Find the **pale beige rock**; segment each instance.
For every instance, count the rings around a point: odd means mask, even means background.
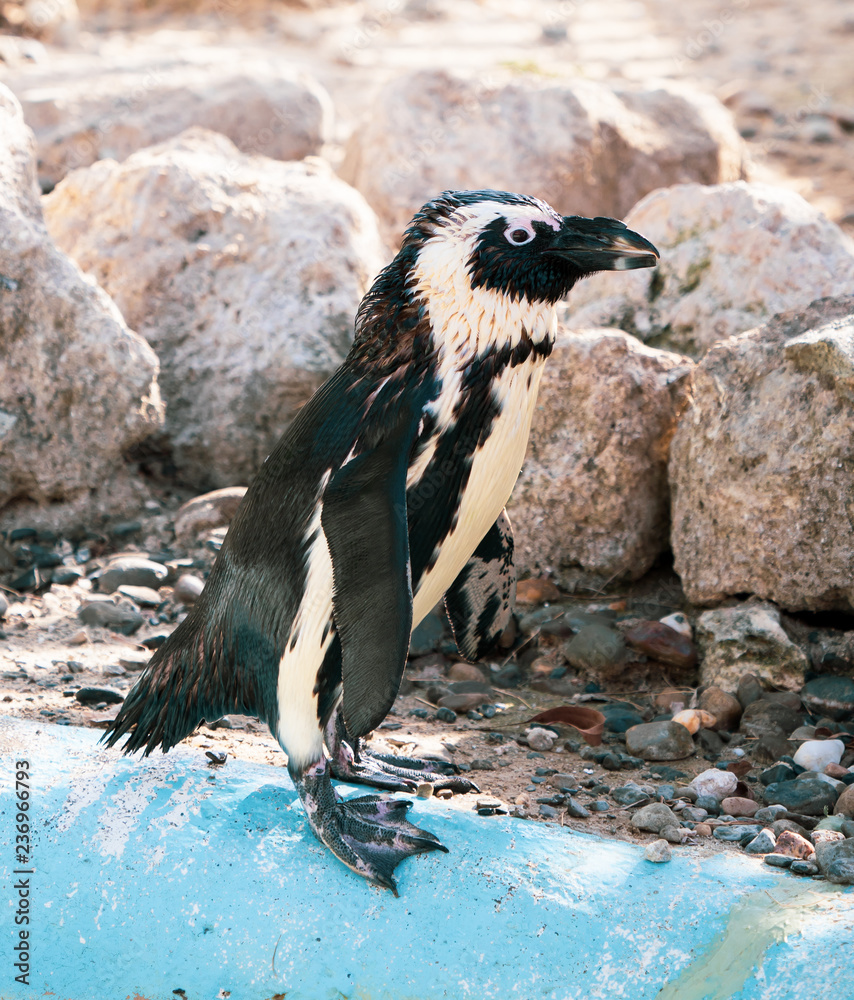
[[[122,458],[128,449],[160,427],[163,415],[157,382],[158,360],[149,346],[126,326],[113,301],[53,243],[44,224],[35,183],[34,142],[15,97],[0,84],[0,386],[0,505],[3,527],[25,515],[28,523],[57,528],[79,521],[90,523],[114,513],[125,513],[133,497],[140,503],[145,490],[129,473]]]
[[[517,565],[523,574],[548,570],[559,583],[562,571],[574,565],[608,577],[640,577],[667,545],[668,519],[666,468],[669,443],[690,389],[692,362],[681,356],[651,349],[619,330],[560,332],[558,343],[544,371],[526,459],[508,508],[514,526]]]
[[[754,800],[737,796],[732,796],[723,799],[721,803],[722,811],[726,814],[736,817],[753,817],[760,807],[760,804]]]
[[[53,60],[22,66],[7,75],[7,83],[23,104],[25,119],[36,133],[39,181],[48,190],[72,170],[109,158],[123,160],[139,149],[168,140],[191,126],[208,128],[227,136],[244,152],[290,161],[319,153],[331,126],[331,99],[314,79],[297,73],[261,52],[247,65],[246,53],[225,47],[208,47],[188,50],[183,58],[164,54],[151,45],[139,44],[119,51],[110,48],[96,55],[86,52],[68,53],[57,66]]]
[[[301,405],[341,363],[352,342],[355,309],[384,259],[375,219],[360,194],[336,178],[321,160],[292,163],[242,155],[227,138],[194,128],[170,142],[136,153],[122,164],[105,160],[69,175],[45,201],[48,223],[57,242],[110,291],[127,318],[148,339],[161,358],[163,395],[167,403],[167,432],[177,467],[185,479],[205,489],[249,481]]]
[[[656,269],[621,274],[599,274],[580,284],[573,296],[573,322],[580,325],[618,326],[647,341],[695,356],[728,337],[750,330],[783,310],[805,307],[819,297],[848,294],[854,286],[854,244],[838,227],[796,193],[764,184],[738,182],[707,187],[696,184],[680,185],[648,194],[626,217],[627,225],[650,240],[662,254]]]
[[[717,686],[729,693],[736,693],[740,677],[749,672],[773,687],[799,691],[804,682],[804,673],[810,664],[807,655],[791,641],[782,627],[779,610],[772,605],[755,603],[704,612],[696,622],[696,636],[701,653],[700,684]]]
[[[209,492],[193,498],[182,505],[175,515],[174,528],[177,541],[185,547],[198,543],[201,535],[212,529],[229,525],[247,489],[243,486],[232,486]]]
[[[752,593],[792,610],[850,609],[854,604],[854,433],[854,295],[817,302],[804,311],[784,313],[757,330],[717,345],[696,368],[691,404],[680,423],[671,445],[669,472],[672,506],[672,544],[676,568],[690,602],[714,603],[731,594]]]
[[[717,721],[716,717],[709,712],[697,709],[686,709],[676,713],[673,717],[672,721],[678,723],[686,728],[692,735],[697,733],[700,728],[711,729],[716,725]]]
[[[370,110],[370,117],[353,132],[340,174],[363,192],[380,217],[389,239],[398,240],[401,229],[423,203],[445,189],[498,189],[537,194],[563,214],[623,216],[641,196],[656,188],[689,181],[713,184],[742,177],[743,145],[734,128],[730,114],[715,98],[683,85],[664,83],[645,88],[623,85],[617,88],[589,80],[494,74],[490,86],[443,70],[428,70],[393,79],[381,91]]]

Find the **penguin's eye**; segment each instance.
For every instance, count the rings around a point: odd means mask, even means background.
[[[536,234],[530,226],[516,223],[509,226],[505,232],[505,238],[513,245],[520,246],[529,243],[534,239]]]

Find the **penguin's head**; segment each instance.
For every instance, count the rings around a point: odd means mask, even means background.
[[[454,355],[456,363],[491,350],[528,341],[535,344],[550,342],[556,325],[554,303],[566,296],[578,279],[601,270],[618,270],[654,266],[659,254],[653,245],[615,219],[561,216],[546,203],[534,197],[498,191],[448,191],[424,205],[409,224],[396,258],[383,270],[361,304],[356,321],[355,355],[372,363],[395,365],[417,356],[427,357],[437,349],[442,356]]]
[[[421,208],[406,231],[401,253],[416,251],[413,272],[436,288],[452,273],[456,292],[481,289],[490,290],[514,300],[552,304],[565,297],[578,280],[597,271],[631,269],[654,266],[659,255],[654,245],[613,218],[561,217],[550,205],[536,198],[504,191],[482,191],[446,192]],[[433,276],[444,276],[438,283]]]

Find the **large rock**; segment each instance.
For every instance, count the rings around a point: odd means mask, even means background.
[[[163,394],[167,404],[167,432],[176,465],[186,479],[205,489],[247,482],[301,405],[345,357],[352,339],[355,310],[383,258],[375,217],[360,194],[336,178],[321,160],[292,163],[242,155],[227,138],[194,128],[167,143],[136,153],[125,162],[103,161],[71,174],[45,200],[48,223],[56,240],[112,294],[128,321],[146,337],[161,357]]]
[[[560,581],[562,571],[574,565],[608,577],[640,577],[668,543],[668,492],[666,476],[668,448],[678,419],[687,402],[693,365],[688,358],[646,347],[630,335],[614,330],[590,330],[561,334],[543,376],[527,457],[509,507],[515,531],[517,562],[522,571],[534,574],[548,570]]]
[[[396,239],[415,210],[442,189],[494,188],[525,192],[542,197],[564,214],[622,216],[642,196],[655,188],[690,181],[713,184],[741,177],[742,145],[728,113],[715,98],[676,84],[657,84],[654,88],[612,87],[586,80],[515,76],[489,86],[443,70],[430,70],[395,78],[381,91],[366,122],[352,133],[341,174],[363,192],[380,216],[390,238]]]
[[[34,142],[15,97],[0,84],[0,507],[3,524],[26,511],[28,520],[51,524],[100,514],[123,513],[139,499],[140,491],[126,471],[122,456],[132,446],[160,426],[163,417],[157,381],[158,360],[149,346],[127,327],[115,305],[102,290],[54,245],[44,225],[35,178]]]
[[[688,597],[693,603],[712,603],[732,594],[753,593],[792,610],[851,609],[854,603],[854,301],[854,296],[817,302],[803,312],[787,312],[757,330],[715,346],[695,370],[692,402],[680,423],[671,446],[669,471],[672,495],[672,543],[676,567]]]
[[[602,273],[582,283],[573,295],[573,322],[588,325],[619,326],[645,341],[697,356],[719,341],[751,329],[782,310],[805,307],[819,297],[848,294],[854,285],[854,245],[839,228],[794,192],[761,184],[739,182],[710,187],[688,184],[657,191],[645,198],[627,215],[627,224],[653,242],[661,253],[661,262],[654,270],[615,276]]]
[[[730,693],[737,692],[740,678],[749,672],[772,686],[800,691],[809,662],[807,655],[789,639],[782,627],[780,613],[774,606],[762,604],[749,604],[704,612],[697,621],[696,636],[701,652],[700,683],[704,686],[715,685]]]
[[[38,150],[38,175],[43,188],[50,189],[70,171],[104,158],[125,159],[137,150],[166,140],[193,126],[208,128],[228,136],[242,151],[288,161],[318,153],[331,126],[331,101],[321,86],[311,78],[296,73],[264,55],[252,59],[250,69],[243,54],[227,48],[190,52],[182,59],[153,52],[150,46],[139,45],[116,54],[73,53],[48,64],[26,67],[9,74],[6,81],[20,99],[27,123],[35,130]]]

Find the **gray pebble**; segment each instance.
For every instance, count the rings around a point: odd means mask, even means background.
[[[615,789],[611,793],[613,799],[619,804],[625,806],[635,802],[641,801],[647,797],[646,793],[634,782],[630,782],[625,785]]]
[[[182,574],[174,584],[173,593],[173,597],[176,602],[187,605],[191,605],[195,603],[201,594],[204,587],[204,581],[200,578],[191,574]]]
[[[812,876],[818,874],[818,866],[815,862],[801,859],[794,859],[790,866],[790,870],[795,874],[807,876]]]
[[[546,804],[540,804],[539,809],[541,815],[547,818],[557,818],[560,812],[555,808]]]
[[[531,730],[527,735],[527,741],[532,750],[539,751],[550,751],[557,738],[556,734],[549,730],[537,727]]]
[[[662,838],[647,845],[644,851],[644,858],[649,861],[656,863],[665,863],[671,861],[672,855],[668,842]]]
[[[113,593],[122,585],[140,586],[155,589],[165,582],[169,572],[165,566],[140,556],[127,556],[114,559],[94,578],[99,591],[106,594]]]
[[[495,765],[493,761],[489,759],[475,759],[471,761],[471,766],[472,770],[480,770],[484,771],[489,770],[495,770]]]
[[[122,703],[125,697],[119,692],[113,689],[93,687],[85,687],[78,690],[75,695],[75,699],[80,703],[85,705],[112,704]]]
[[[136,586],[122,584],[117,589],[120,594],[128,598],[141,606],[156,607],[163,603],[163,599],[157,591],[150,587]]]
[[[131,635],[144,623],[144,619],[138,611],[128,607],[115,605],[110,602],[95,602],[84,605],[78,612],[79,619],[85,624],[107,628],[125,635]]]
[[[771,830],[767,829],[762,829],[758,835],[745,845],[745,852],[751,854],[768,854],[774,851],[776,844],[776,838]]]
[[[764,863],[770,866],[781,868],[789,868],[793,860],[791,856],[774,853],[765,854]]]
[[[678,819],[669,807],[661,803],[652,803],[642,807],[635,812],[631,819],[631,823],[634,828],[643,831],[658,833],[667,826],[678,826]]]
[[[719,800],[712,796],[704,795],[696,798],[695,803],[695,807],[705,809],[708,815],[717,816],[721,813],[721,808]]]
[[[683,808],[680,814],[683,819],[696,823],[701,821],[708,817],[708,813],[706,809],[694,806]]]
[[[574,818],[589,818],[590,812],[573,798],[570,797],[567,801],[566,807],[568,815]]]
[[[681,844],[683,839],[683,832],[678,825],[669,825],[662,828],[660,832],[661,836],[670,843],[675,844]]]
[[[668,721],[659,721],[633,726],[626,731],[626,746],[630,754],[652,761],[680,759],[693,754],[695,748],[692,737],[687,728],[676,722]]]
[[[717,839],[726,842],[742,842],[748,839],[752,839],[760,833],[762,828],[757,825],[740,824],[731,826],[719,826],[714,829],[713,836]]]

